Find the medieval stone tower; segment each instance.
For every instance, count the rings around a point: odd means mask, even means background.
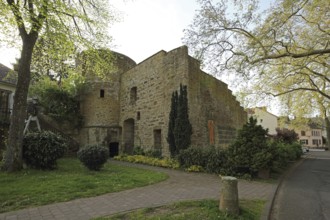
[[[201,70],[199,61],[189,56],[187,47],[183,46],[169,52],[161,51],[157,53],[138,64],[128,57],[118,53],[114,53],[114,63],[117,68],[109,72],[110,80],[102,80],[94,76],[87,77],[86,90],[82,95],[81,108],[84,119],[84,126],[79,133],[79,141],[81,145],[92,144],[101,144],[109,147],[112,154],[116,154],[119,152],[132,153],[134,148],[138,146],[147,149],[156,149],[161,150],[164,156],[169,156],[168,144],[166,140],[172,92],[179,89],[180,84],[187,85],[188,93],[189,117],[193,128],[192,141],[193,146],[205,146],[212,145],[225,148],[236,135],[236,130],[242,127],[247,117],[246,113],[229,90],[227,85]]]

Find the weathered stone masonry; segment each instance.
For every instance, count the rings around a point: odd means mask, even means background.
[[[79,138],[81,145],[92,144],[101,144],[116,148],[123,152],[132,153],[134,147],[139,146],[145,149],[161,149],[164,156],[169,156],[168,144],[166,140],[171,98],[172,92],[179,89],[180,84],[187,85],[188,91],[189,117],[193,128],[192,145],[201,147],[211,145],[226,147],[235,135],[236,129],[240,128],[246,121],[246,113],[229,90],[226,84],[200,70],[200,62],[189,56],[187,47],[183,46],[168,52],[160,51],[137,65],[129,58],[123,55],[115,53],[117,61],[118,70],[112,73],[111,81],[106,82],[91,78],[88,82],[88,89],[83,95],[81,106],[85,122],[84,127],[80,132]]]

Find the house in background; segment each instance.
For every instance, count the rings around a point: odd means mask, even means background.
[[[9,119],[13,105],[14,93],[15,93],[16,85],[16,80],[11,73],[13,73],[13,70],[9,68],[2,64],[0,64],[0,123],[9,121]]]
[[[289,118],[282,118],[280,124],[281,127],[284,127],[290,129],[294,129],[297,134],[298,134],[299,140],[302,145],[309,148],[313,148],[324,147],[324,142],[323,138],[324,130],[323,120],[320,118],[306,118],[294,119],[290,120]]]
[[[277,135],[276,128],[278,128],[278,117],[273,114],[269,112],[268,112],[266,107],[254,107],[256,108],[252,108],[246,109],[248,116],[249,119],[251,116],[257,120],[257,124],[262,126],[264,129],[268,129],[268,133],[271,135]]]

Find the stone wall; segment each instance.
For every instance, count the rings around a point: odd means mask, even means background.
[[[239,103],[228,88],[227,84],[202,71],[200,68],[200,62],[189,56],[189,82],[188,87],[190,119],[193,127],[192,145],[199,146],[204,146],[211,145],[221,147],[227,147],[230,142],[235,138],[237,129],[240,129],[246,121],[246,113]]]
[[[187,47],[184,46],[166,53],[162,51],[147,59],[132,69],[122,75],[120,125],[123,129],[123,141],[122,146],[130,152],[133,146],[126,146],[128,140],[125,136],[130,136],[130,134],[125,135],[125,121],[130,120],[134,125],[134,141],[129,142],[129,145],[140,146],[146,149],[152,149],[161,146],[164,155],[169,155],[168,143],[166,139],[168,128],[168,120],[170,109],[172,92],[179,89],[180,84],[187,85],[188,89],[189,117],[193,128],[192,145],[201,147],[211,145],[226,147],[235,137],[237,129],[241,128],[246,121],[246,114],[244,110],[236,100],[226,84],[200,70],[200,63],[195,59],[189,56]],[[214,141],[210,144],[210,131],[212,134]],[[132,96],[132,91],[136,92],[136,97]],[[157,138],[161,140],[161,144],[157,144]],[[210,122],[213,127],[209,128]]]
[[[158,148],[162,148],[163,154],[168,155],[168,148],[166,139],[171,97],[173,91],[179,89],[180,83],[187,84],[188,72],[188,55],[186,47],[181,47],[167,53],[162,51],[150,57],[132,69],[122,75],[121,88],[121,101],[120,126],[123,127],[123,141],[122,145],[124,149],[129,149],[132,147],[127,145],[127,140],[125,130],[124,122],[130,119],[134,119],[134,126],[135,130],[134,137],[134,146],[140,146],[146,149],[154,149],[155,141]],[[132,90],[136,89],[136,97],[132,96]]]
[[[82,145],[91,144],[101,144],[106,145],[110,142],[119,142],[120,137],[117,135],[121,135],[121,130],[119,126],[120,108],[120,98],[121,74],[122,74],[136,65],[134,61],[124,55],[117,53],[113,52],[113,60],[112,60],[114,68],[107,73],[105,81],[93,73],[87,73],[88,80],[85,85],[83,94],[81,94],[81,99],[80,106],[82,114],[84,118],[84,125],[80,132],[80,142]]]
[[[100,143],[106,145],[113,142],[118,142],[120,151],[132,154],[134,147],[140,146],[146,150],[153,149],[161,149],[164,156],[169,156],[169,150],[167,140],[168,124],[172,92],[179,90],[180,84],[187,85],[188,91],[189,117],[193,128],[192,145],[202,147],[212,145],[226,147],[236,134],[236,130],[246,122],[246,113],[229,90],[227,85],[201,70],[199,61],[189,56],[187,47],[183,46],[168,52],[162,51],[157,53],[135,66],[128,62],[119,63],[119,71],[112,73],[112,80],[107,82],[95,79],[89,82],[82,99],[81,105],[85,121],[84,128],[80,131],[81,143],[88,144]],[[120,65],[126,66],[122,69]]]

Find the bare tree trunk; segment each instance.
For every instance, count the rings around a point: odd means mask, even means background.
[[[31,64],[32,56],[33,49],[38,35],[34,36],[27,35],[23,40],[23,44],[19,66],[18,73],[18,78],[14,100],[13,111],[11,116],[9,134],[8,141],[5,154],[4,161],[3,169],[10,172],[16,171],[22,169],[23,162],[22,157],[22,152],[23,132],[25,124],[27,103],[27,97],[31,76],[30,68]]]
[[[326,135],[327,139],[326,142],[326,148],[327,146],[330,150],[330,121],[329,117],[325,117],[325,123]]]

